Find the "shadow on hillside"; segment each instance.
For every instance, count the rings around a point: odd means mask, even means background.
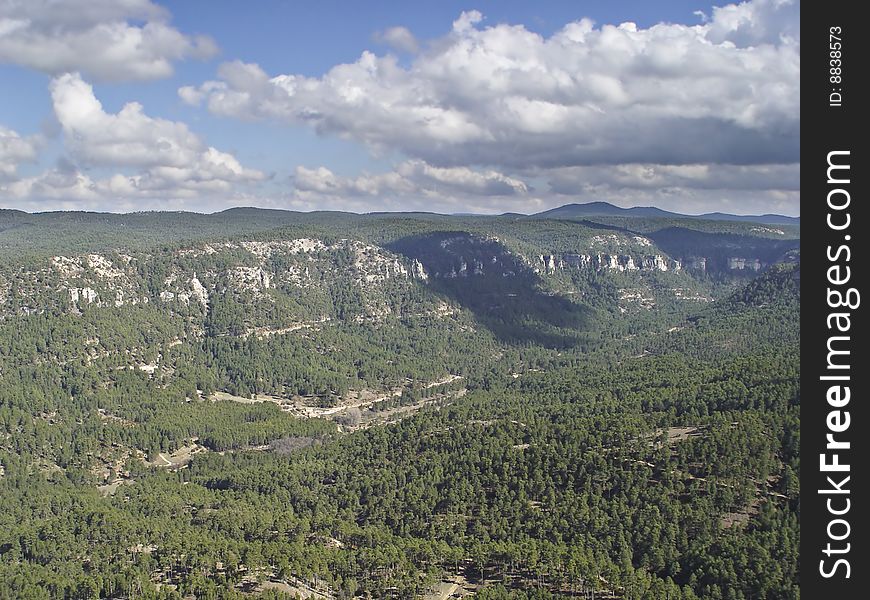
[[[552,348],[574,347],[581,343],[592,319],[592,310],[563,297],[544,291],[540,276],[499,242],[465,233],[449,232],[437,232],[429,234],[403,238],[387,246],[391,251],[419,261],[429,276],[429,287],[472,312],[479,323],[487,328],[500,340],[514,344],[532,343]]]
[[[669,227],[644,235],[654,241],[657,246],[670,255],[681,258],[692,256],[705,256],[707,260],[707,272],[728,272],[727,261],[732,257],[760,260],[766,266],[781,260],[789,252],[800,248],[800,239],[774,239],[730,233],[710,233],[679,227]]]
[[[800,238],[775,238],[754,236],[728,232],[707,232],[680,226],[670,226],[654,231],[636,231],[625,227],[601,223],[583,219],[573,221],[589,228],[647,237],[652,240],[657,247],[672,257],[685,261],[695,257],[704,257],[706,261],[706,273],[710,275],[743,276],[756,275],[754,270],[734,270],[729,267],[729,258],[756,259],[765,267],[780,262],[792,262],[791,254],[800,249]],[[775,230],[776,226],[758,226]]]

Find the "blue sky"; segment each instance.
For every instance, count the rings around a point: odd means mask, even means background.
[[[0,204],[32,211],[62,209],[112,210],[179,209],[209,212],[240,204],[297,209],[385,210],[424,209],[446,212],[533,212],[568,202],[604,200],[625,206],[650,205],[692,213],[711,211],[799,213],[799,4],[780,0],[761,0],[735,5],[704,2],[377,2],[235,2],[123,0],[35,0],[24,5],[0,0]]]

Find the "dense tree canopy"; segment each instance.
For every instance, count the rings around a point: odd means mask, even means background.
[[[240,232],[260,243],[299,237],[324,239],[314,250],[268,253],[258,263],[234,235],[228,218],[194,224],[141,216],[135,247],[122,245],[123,237],[93,241],[102,224],[71,225],[56,239],[33,244],[32,254],[4,255],[0,274],[0,521],[0,598],[243,598],[291,598],[309,588],[335,598],[423,597],[437,585],[467,585],[482,599],[602,598],[693,599],[799,598],[799,264],[775,264],[759,275],[550,269],[526,258],[549,252],[581,252],[601,231],[589,224],[501,219],[319,217],[285,214],[286,223],[250,218]],[[65,243],[69,253],[102,251],[134,292],[115,301],[73,302],[67,288],[97,279],[98,260],[65,282],[48,264]],[[486,261],[503,271],[435,279],[434,271],[462,268]],[[209,296],[201,301],[173,284],[191,272]],[[189,251],[184,244],[206,239],[220,251]],[[648,294],[652,305],[626,302],[626,292]],[[719,233],[750,235],[748,227],[730,223]],[[430,273],[428,280],[412,278],[415,259]],[[6,245],[22,247],[17,228]],[[457,255],[438,254],[450,243]],[[619,222],[628,241],[631,223]],[[655,230],[645,219],[636,229]]]

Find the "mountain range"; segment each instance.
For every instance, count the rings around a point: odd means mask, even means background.
[[[738,215],[719,212],[707,213],[699,215],[691,215],[672,212],[653,207],[640,207],[622,208],[606,202],[591,202],[589,203],[572,203],[531,215],[530,218],[571,219],[599,216],[696,219],[703,220],[753,222],[772,225],[800,225],[800,217],[794,217],[776,214],[748,215]]]

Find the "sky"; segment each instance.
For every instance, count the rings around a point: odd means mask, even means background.
[[[197,0],[0,0],[0,207],[30,211],[75,210],[126,212],[145,210],[219,211],[235,206],[364,212],[422,210],[445,213],[532,213],[573,202],[607,201],[620,206],[653,206],[694,215],[706,212],[799,214],[800,48],[799,0],[755,0],[734,4],[696,0],[486,1],[381,2],[260,0],[256,2]]]

